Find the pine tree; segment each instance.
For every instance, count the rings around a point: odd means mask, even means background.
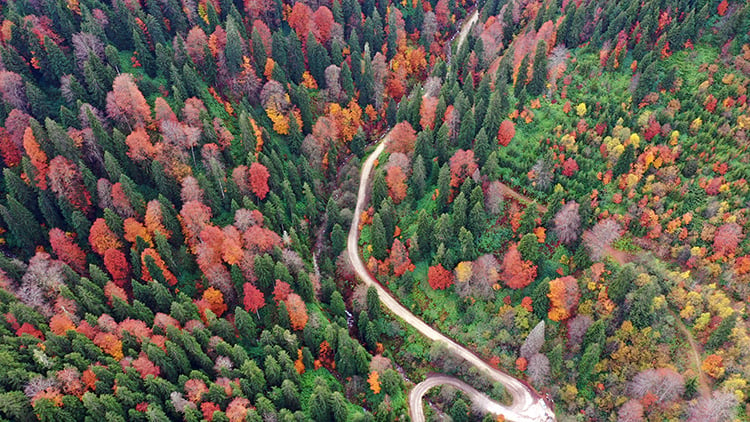
[[[473,110],[469,109],[461,117],[461,123],[458,136],[458,145],[460,149],[468,150],[471,149],[475,134],[475,122]]]
[[[296,34],[292,31],[288,37],[288,55],[286,72],[295,84],[300,84],[305,70],[305,58],[302,50],[302,46],[300,41]],[[309,133],[309,130],[306,125],[306,132]]]
[[[528,93],[532,96],[538,96],[545,92],[547,80],[547,45],[542,39],[537,45],[533,64],[531,80],[527,86]]]
[[[226,40],[225,53],[227,69],[232,76],[238,73],[241,67],[244,53],[243,46],[245,43],[240,34],[237,28],[237,24],[231,17],[227,22],[226,26],[227,38]]]
[[[54,81],[59,81],[61,76],[72,74],[72,66],[67,56],[62,51],[58,45],[53,42],[50,38],[45,36],[44,41],[44,49],[45,49],[50,67],[50,71],[54,77]]]
[[[8,241],[11,245],[25,251],[25,254],[30,254],[36,245],[42,244],[45,237],[40,225],[32,213],[12,196],[6,194],[7,208],[0,206],[0,212],[12,236]]]
[[[322,89],[326,88],[325,83],[325,70],[331,63],[330,57],[325,47],[320,44],[313,35],[312,33],[309,33],[307,40],[307,55],[310,72],[317,82],[320,88]]]
[[[371,236],[372,256],[379,260],[384,260],[387,255],[387,245],[386,232],[381,218],[379,213],[376,213],[373,217],[372,223],[370,229]]]

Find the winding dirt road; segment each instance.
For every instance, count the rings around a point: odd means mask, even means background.
[[[502,383],[513,399],[512,405],[506,406],[493,401],[483,394],[464,389],[472,398],[476,405],[493,413],[505,416],[507,420],[520,422],[533,421],[555,421],[554,413],[536,393],[519,380],[491,366],[475,354],[437,331],[413,314],[403,306],[386,290],[374,278],[366,269],[360,257],[358,248],[360,216],[364,210],[368,184],[375,162],[385,148],[390,135],[386,135],[374,151],[369,156],[362,167],[356,205],[347,243],[347,256],[353,268],[362,281],[376,289],[381,301],[392,313],[401,318],[429,339],[444,344],[447,350],[463,358],[476,367],[493,381]],[[430,379],[410,394],[410,404],[412,421],[421,422],[425,420],[422,412],[421,397],[427,389],[440,384],[461,385],[453,377],[441,376]]]

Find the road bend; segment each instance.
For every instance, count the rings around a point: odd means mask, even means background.
[[[354,270],[364,283],[375,288],[382,303],[394,314],[402,319],[432,341],[440,342],[451,352],[463,358],[492,380],[502,384],[512,397],[512,404],[506,406],[492,400],[480,392],[463,388],[464,384],[453,378],[445,376],[434,377],[418,385],[410,395],[410,410],[413,422],[421,422],[425,420],[421,405],[421,398],[426,390],[441,384],[447,384],[457,386],[470,395],[475,405],[495,414],[502,415],[508,420],[517,422],[536,421],[555,421],[554,414],[545,401],[534,391],[523,382],[493,367],[475,354],[439,332],[413,314],[407,309],[368,272],[361,259],[358,248],[360,216],[365,208],[365,202],[367,198],[367,188],[375,162],[385,148],[390,135],[386,135],[367,159],[362,167],[356,205],[347,241],[347,256]]]

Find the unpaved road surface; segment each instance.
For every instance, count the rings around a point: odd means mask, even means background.
[[[493,367],[472,352],[435,330],[403,306],[371,276],[365,267],[360,257],[358,248],[360,216],[364,210],[368,184],[375,162],[383,151],[389,138],[387,134],[374,151],[369,156],[362,167],[356,205],[347,243],[347,256],[353,268],[361,280],[369,286],[375,287],[382,303],[393,313],[431,340],[444,344],[447,350],[463,358],[477,368],[494,382],[501,382],[514,400],[510,406],[501,405],[475,390],[475,394],[463,389],[471,396],[476,405],[493,413],[503,415],[507,420],[519,422],[534,421],[555,421],[554,414],[538,394],[519,380]],[[416,422],[424,422],[421,404],[422,393],[418,391],[410,393],[411,419]],[[442,384],[441,380],[451,379],[450,384],[455,385],[455,379],[442,376],[424,385],[419,390]]]

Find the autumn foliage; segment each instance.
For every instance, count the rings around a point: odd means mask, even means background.
[[[31,162],[35,169],[35,174],[34,178],[39,188],[43,190],[47,188],[47,182],[46,177],[49,170],[49,165],[46,153],[41,149],[35,137],[31,127],[27,127],[23,135],[23,146]]]
[[[103,256],[108,249],[117,249],[122,247],[122,243],[107,225],[107,224],[103,218],[96,219],[91,227],[88,240],[92,250],[98,254]]]
[[[51,246],[58,258],[70,266],[75,271],[82,275],[86,274],[87,269],[86,256],[83,250],[73,241],[71,233],[66,233],[56,227],[49,231],[49,237]]]
[[[406,176],[400,166],[393,166],[388,169],[386,177],[386,182],[388,186],[390,194],[395,204],[399,204],[406,196],[407,192],[406,180]]]
[[[537,274],[537,267],[530,261],[523,260],[516,244],[513,244],[506,253],[503,258],[501,278],[507,287],[514,289],[520,289],[525,287],[535,279]]]
[[[261,200],[265,199],[266,196],[269,191],[268,183],[269,173],[266,167],[260,163],[254,162],[249,168],[249,180],[250,188],[257,198]]]
[[[262,308],[265,304],[264,294],[252,284],[247,282],[243,284],[244,296],[243,303],[245,311],[257,313],[260,308]]]
[[[507,147],[515,135],[515,126],[513,122],[509,120],[503,120],[498,131],[497,135],[497,139],[500,145]]]
[[[107,270],[111,275],[115,284],[120,287],[125,289],[129,289],[130,279],[130,266],[126,257],[119,249],[109,248],[104,252],[104,263]]]
[[[368,377],[367,381],[370,386],[371,391],[375,394],[379,394],[381,390],[381,388],[379,380],[379,373],[376,371],[372,371]]]
[[[561,321],[565,320],[571,316],[575,310],[580,296],[577,280],[571,276],[553,279],[549,284],[550,291],[548,295],[550,302],[550,309],[548,313],[549,318],[554,321]]]
[[[389,140],[387,144],[387,150],[392,153],[398,152],[408,154],[414,151],[414,144],[416,140],[416,133],[413,128],[409,123],[404,121],[399,123],[394,126],[389,135]]]
[[[437,264],[437,265],[429,267],[428,272],[428,282],[431,287],[436,290],[443,290],[451,286],[454,282],[453,277],[453,273],[447,269],[443,268],[442,264]]]
[[[304,329],[308,321],[308,317],[306,305],[300,296],[295,293],[291,293],[285,301],[289,315],[290,323],[293,330],[299,331]]]
[[[471,149],[465,151],[458,149],[450,159],[450,171],[451,177],[450,186],[456,188],[460,186],[467,177],[471,177],[478,168],[474,158],[474,153]]]

